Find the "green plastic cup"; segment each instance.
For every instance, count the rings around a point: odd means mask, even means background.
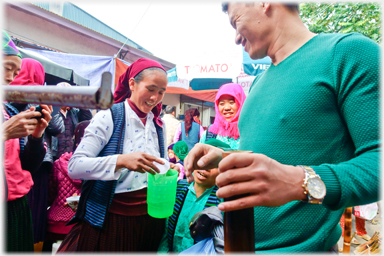
[[[155,218],[166,218],[172,215],[176,197],[176,193],[178,172],[176,170],[170,169],[167,173],[163,174],[155,174],[155,175],[148,173],[147,203],[147,209],[149,215]]]

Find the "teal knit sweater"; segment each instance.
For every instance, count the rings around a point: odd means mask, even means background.
[[[378,201],[379,187],[379,100],[380,47],[375,42],[357,33],[350,34],[320,34],[316,36],[276,66],[271,65],[269,69],[255,78],[240,115],[239,128],[241,139],[239,150],[248,150],[265,155],[283,164],[311,166],[322,178],[327,188],[327,194],[322,205],[313,205],[297,201],[278,207],[255,207],[255,244],[256,252],[269,253],[320,251],[328,250],[337,243],[341,233],[338,223],[343,212],[346,207],[365,204]]]

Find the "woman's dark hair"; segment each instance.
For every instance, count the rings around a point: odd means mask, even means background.
[[[138,73],[134,78],[135,82],[138,83],[142,81],[143,80],[146,73],[146,72],[156,70],[160,70],[164,72],[164,70],[160,68],[156,67],[152,67],[145,69]],[[166,72],[165,73],[166,75]]]
[[[192,109],[188,109],[185,113],[185,134],[188,138],[188,133],[192,126],[192,122],[194,121],[193,117],[196,116],[200,116],[200,112],[195,108],[190,108]]]

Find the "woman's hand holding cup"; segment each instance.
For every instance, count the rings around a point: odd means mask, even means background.
[[[162,165],[164,164],[162,160],[156,157],[146,153],[142,152],[133,152],[135,153],[123,154],[119,155],[117,159],[116,166],[116,170],[123,168],[127,168],[129,170],[138,172],[143,173],[147,172],[153,174],[158,173],[160,172],[158,168],[153,163],[154,161]]]

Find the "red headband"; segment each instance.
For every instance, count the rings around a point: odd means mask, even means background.
[[[142,71],[148,68],[153,67],[157,67],[165,71],[166,73],[166,71],[162,66],[161,64],[153,60],[148,59],[140,58],[129,66],[125,73],[122,74],[119,78],[118,84],[114,93],[114,99],[115,103],[118,103],[123,101],[131,96],[131,91],[129,87],[129,82],[130,78],[133,78]]]

